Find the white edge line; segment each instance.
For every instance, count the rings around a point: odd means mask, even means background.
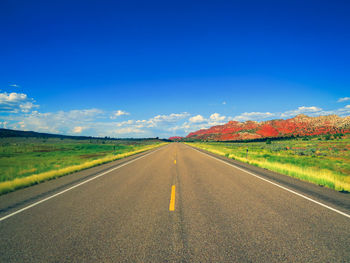
[[[346,217],[350,218],[350,215],[322,203],[308,197],[304,195],[294,191],[290,189],[273,182],[255,174],[250,172],[235,165],[210,155],[206,153],[202,152],[195,148],[191,147],[190,148],[212,158],[225,164],[231,166],[235,168],[251,175],[262,180],[274,185],[289,192],[301,197],[307,200],[317,204],[328,209],[333,211]]]
[[[108,170],[104,172],[82,182],[64,190],[53,195],[43,199],[23,208],[16,211],[5,216],[1,218],[0,217],[0,222],[15,215],[20,213],[33,207],[38,205],[39,204],[49,200],[58,196],[66,192],[78,187],[82,185],[98,178],[104,175],[120,168],[138,160],[143,158],[160,150],[162,148],[160,148],[156,150],[146,154],[142,156],[122,164],[118,166]]]

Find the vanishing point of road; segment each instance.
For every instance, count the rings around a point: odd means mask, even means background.
[[[184,144],[172,143],[158,149],[73,174],[1,196],[0,201],[0,262],[350,262],[350,194],[337,192],[261,169],[196,150]]]

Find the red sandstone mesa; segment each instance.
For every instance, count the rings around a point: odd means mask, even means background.
[[[249,121],[244,122],[230,121],[226,124],[222,125],[214,126],[208,129],[202,129],[191,133],[186,136],[186,138],[223,141],[232,140],[247,140],[271,137],[307,136],[310,135],[333,134],[338,133],[350,133],[350,116],[342,117],[335,115],[311,117],[301,114],[293,118],[284,120],[285,119],[280,119],[261,122]]]

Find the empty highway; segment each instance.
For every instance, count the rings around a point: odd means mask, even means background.
[[[350,195],[333,191],[253,167],[202,152],[180,143],[172,143],[156,150],[76,173],[38,185],[0,196],[0,262],[350,262]]]

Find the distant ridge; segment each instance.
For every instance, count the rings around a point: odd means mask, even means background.
[[[350,133],[350,116],[344,117],[340,117],[336,115],[332,115],[315,117],[311,117],[301,114],[293,118],[287,119],[279,119],[261,122],[251,121],[242,122],[234,121],[230,121],[223,125],[219,125],[189,133],[185,138],[192,139],[204,140],[225,141],[248,140],[281,137],[304,136],[308,136],[325,134]]]
[[[27,137],[48,138],[55,138],[66,139],[87,140],[92,140],[90,139],[99,140],[133,140],[137,141],[144,140],[163,140],[158,138],[121,138],[101,137],[83,136],[63,135],[57,134],[43,133],[31,131],[25,131],[8,129],[0,128],[0,138],[11,137]]]
[[[184,138],[180,136],[172,136],[174,137],[169,137],[168,140],[175,141],[180,141]]]

